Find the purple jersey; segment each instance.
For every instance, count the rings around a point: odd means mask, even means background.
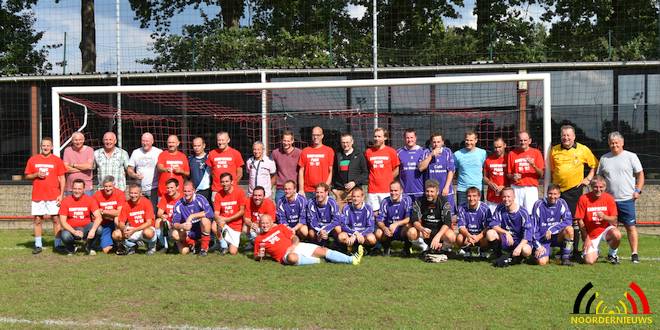
[[[565,200],[559,198],[555,204],[549,204],[545,198],[535,202],[531,216],[533,221],[535,246],[538,247],[545,243],[549,242],[545,237],[546,232],[549,231],[554,235],[558,233],[567,227],[572,225],[573,219],[571,212]]]
[[[358,231],[361,235],[366,235],[374,232],[375,223],[372,208],[368,203],[363,203],[363,207],[359,209],[350,204],[345,205],[342,212],[343,217],[342,226],[341,224],[342,231],[347,233],[350,235]]]
[[[419,197],[423,195],[424,189],[424,174],[418,170],[418,164],[427,157],[429,151],[427,149],[417,146],[412,149],[408,149],[407,147],[398,148],[397,154],[401,164],[399,171],[399,178],[403,186],[403,190],[406,195],[411,195],[415,197]]]
[[[193,199],[188,203],[185,198],[182,198],[176,202],[173,211],[172,219],[172,223],[185,223],[187,218],[192,214],[202,212],[202,210],[205,214],[205,217],[212,220],[214,216],[213,211],[209,203],[204,196],[198,194],[194,194]],[[196,219],[191,222],[194,223],[199,222],[200,219]]]
[[[485,203],[479,202],[476,209],[472,209],[466,204],[462,204],[458,209],[458,217],[457,224],[459,228],[463,227],[466,228],[471,235],[477,235],[484,231],[488,226],[492,218],[492,215],[489,207]]]
[[[297,193],[293,202],[289,201],[285,195],[277,202],[277,209],[276,214],[278,223],[288,225],[291,229],[300,223],[306,226],[307,222],[307,201],[304,196]]]
[[[333,230],[333,228],[341,224],[341,214],[338,206],[335,200],[328,197],[325,205],[320,206],[314,198],[308,200],[307,205],[308,214],[307,215],[307,223],[310,228],[318,232],[324,230],[329,233]]]
[[[410,218],[412,211],[412,200],[410,196],[402,195],[399,201],[395,202],[390,198],[392,197],[387,197],[381,201],[380,208],[377,220],[378,222],[382,222],[389,227],[393,222],[402,220],[406,218]]]
[[[440,154],[438,156],[434,156],[428,166],[426,173],[425,179],[434,179],[439,182],[440,192],[446,184],[449,172],[455,172],[455,166],[453,154],[449,148],[443,147]],[[453,186],[451,183],[449,186],[449,193],[450,195],[454,193]]]
[[[527,211],[523,207],[519,207],[515,212],[510,213],[503,204],[499,204],[496,209],[489,224],[490,228],[497,226],[501,227],[501,228],[510,232],[515,242],[519,242],[523,239],[526,239],[531,244],[533,236],[532,233],[532,225]]]

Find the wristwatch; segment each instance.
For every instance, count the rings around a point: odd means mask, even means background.
[[[642,190],[638,188],[635,188],[634,191],[635,192],[639,194],[642,194]]]

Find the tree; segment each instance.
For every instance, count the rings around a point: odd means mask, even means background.
[[[152,1],[134,0],[129,0],[131,7],[140,22],[142,29],[153,25],[159,35],[164,36],[168,34],[171,23],[170,19],[176,14],[180,13],[189,6],[193,6],[197,10],[201,5],[214,6],[219,6],[221,10],[219,16],[222,22],[221,28],[228,28],[239,27],[240,18],[242,17],[245,6],[245,0],[156,0]],[[212,21],[216,18],[212,18],[206,21]]]
[[[51,46],[43,47],[40,49],[34,49],[43,36],[43,32],[36,32],[33,27],[35,19],[32,12],[29,10],[36,0],[28,1],[21,1],[15,0],[0,2],[0,37],[0,73],[8,75],[24,73],[43,73],[53,67],[47,60],[48,50]]]
[[[79,45],[79,48],[81,52],[82,66],[81,71],[84,73],[89,73],[96,72],[96,45],[95,12],[95,5],[94,0],[81,0],[81,41]]]

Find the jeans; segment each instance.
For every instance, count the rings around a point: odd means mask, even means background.
[[[285,194],[283,189],[276,189],[274,197],[274,201],[277,205],[277,203]]]
[[[68,252],[74,252],[74,242],[78,240],[86,240],[89,233],[93,226],[92,221],[83,227],[74,227],[73,230],[79,230],[83,232],[83,237],[75,237],[72,233],[67,230],[61,230],[61,238]],[[95,237],[91,243],[90,241],[90,246],[96,246],[99,239],[102,234],[102,229],[100,225],[96,231]]]

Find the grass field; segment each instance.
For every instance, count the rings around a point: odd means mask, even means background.
[[[37,256],[30,255],[32,238],[29,231],[0,231],[0,328],[58,328],[184,327],[351,328],[562,328],[570,326],[569,318],[576,295],[587,282],[591,281],[605,303],[615,307],[631,281],[636,281],[646,294],[654,317],[654,327],[660,319],[660,236],[642,235],[640,240],[642,264],[631,264],[626,240],[621,248],[622,264],[617,266],[601,262],[594,266],[561,267],[556,265],[544,267],[523,265],[498,270],[484,262],[470,263],[454,260],[441,264],[428,264],[416,259],[366,257],[360,267],[326,264],[306,267],[285,267],[273,262],[256,262],[243,255],[230,257],[215,254],[205,258],[178,255],[88,256],[65,256],[53,254],[49,248]]]

